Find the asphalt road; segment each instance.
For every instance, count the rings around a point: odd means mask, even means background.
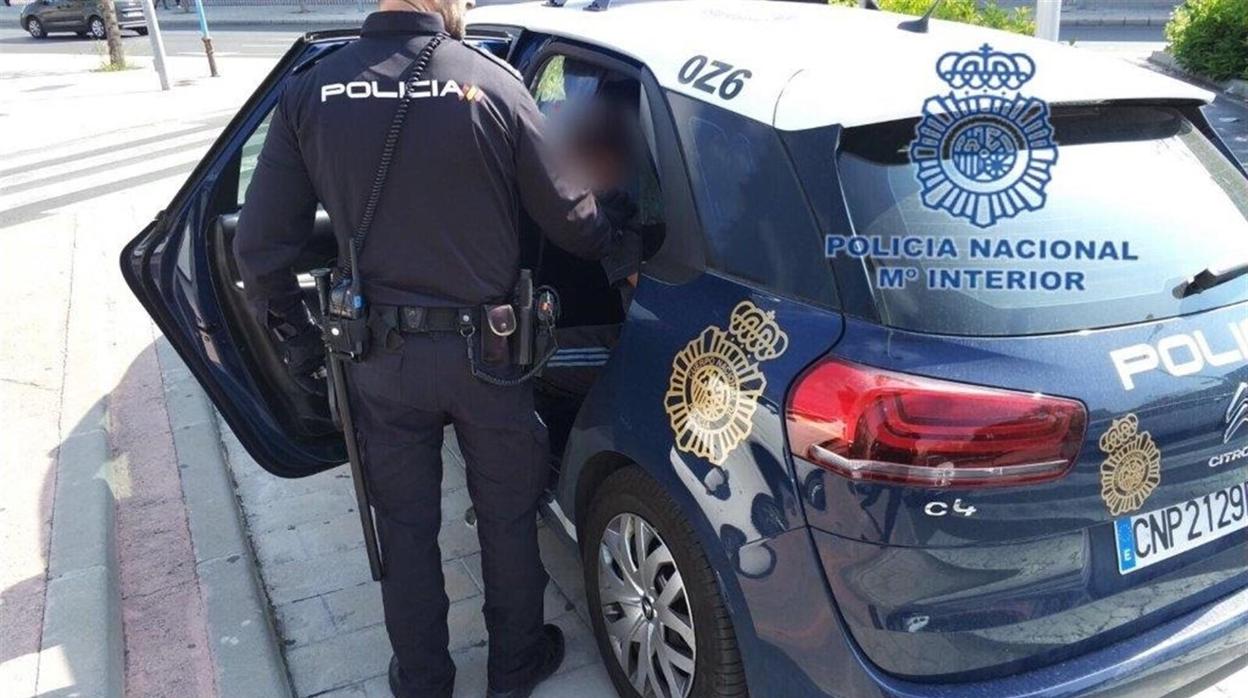
[[[342,27],[340,23],[319,25],[310,23],[298,26],[279,26],[250,29],[212,29],[214,49],[218,56],[276,57],[281,55],[299,35],[306,31]],[[0,54],[11,52],[29,54],[51,53],[60,54],[97,54],[105,51],[100,42],[67,34],[60,34],[39,40],[34,39],[14,23],[0,27]],[[162,28],[167,55],[203,55],[204,49],[198,30],[189,28]],[[127,31],[122,34],[127,56],[152,56],[150,40]]]

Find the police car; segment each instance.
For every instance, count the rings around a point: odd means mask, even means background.
[[[1201,115],[1209,93],[1127,64],[1016,35],[868,10],[779,2],[576,2],[482,7],[469,13],[469,38],[518,70],[557,129],[578,102],[609,92],[637,129],[631,182],[644,218],[664,233],[644,264],[631,305],[623,310],[597,269],[540,247],[535,230],[521,231],[539,280],[557,287],[566,303],[565,328],[614,327],[601,346],[566,348],[547,371],[592,370],[587,391],[543,391],[542,410],[558,449],[548,514],[582,552],[589,612],[610,677],[623,696],[1161,696],[1223,669],[1248,649],[1248,255],[1248,176]],[[165,211],[123,251],[122,268],[131,285],[257,462],[279,476],[300,478],[343,462],[342,441],[288,381],[265,335],[246,312],[229,241],[281,82],[356,38],[340,31],[309,34],[295,44],[226,130]],[[328,221],[321,218],[304,269],[323,266],[334,254]]]

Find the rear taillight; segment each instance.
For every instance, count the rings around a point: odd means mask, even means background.
[[[786,414],[789,443],[793,453],[847,478],[933,487],[986,487],[1034,483],[1059,478],[1069,470],[1079,451],[1087,423],[1085,407],[1078,401],[1042,395],[987,388],[891,372],[837,360],[825,360],[804,374],[792,390]]]

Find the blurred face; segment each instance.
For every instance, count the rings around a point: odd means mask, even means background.
[[[619,188],[624,185],[625,172],[624,163],[620,155],[610,148],[589,146],[580,148],[571,153],[573,167],[586,187],[595,192],[601,192]]]

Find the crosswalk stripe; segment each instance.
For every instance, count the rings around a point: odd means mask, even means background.
[[[109,169],[67,179],[54,184],[12,194],[7,194],[0,188],[0,211],[5,211],[78,192],[139,176],[152,172],[184,165],[189,168],[201,159],[202,153],[198,148],[148,159],[137,163]]]
[[[11,192],[12,188],[46,180],[49,185],[62,186],[63,182],[102,167],[121,165],[136,158],[185,152],[193,152],[202,155],[217,136],[217,129],[204,132],[198,132],[146,143],[135,147],[119,146],[91,156],[75,158],[63,165],[42,165],[38,162],[10,176],[0,176],[0,192]]]
[[[203,114],[197,119],[186,122],[164,132],[148,124],[120,129],[111,132],[46,144],[38,147],[0,153],[0,169],[9,172],[86,152],[100,151],[109,148],[121,148],[140,140],[151,141],[158,138],[177,137],[191,133],[219,133],[233,114],[232,110]]]

